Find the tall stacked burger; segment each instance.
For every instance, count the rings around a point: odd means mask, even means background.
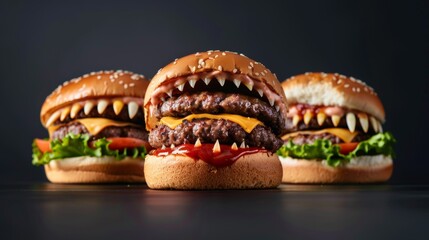
[[[52,94],[47,97],[42,107],[40,115],[43,126],[49,130],[49,139],[35,139],[33,143],[33,165],[44,165],[47,177],[52,183],[91,183],[114,182],[144,182],[144,157],[149,146],[147,141],[148,133],[145,129],[142,106],[145,92],[149,83],[142,75],[120,70],[94,72],[66,82],[58,87]]]
[[[316,73],[307,73],[290,78],[282,83],[290,107],[287,116],[287,127],[291,132],[283,136],[285,143],[278,151],[284,169],[283,182],[290,183],[361,183],[382,182],[388,180],[392,173],[393,165],[392,160],[394,139],[391,133],[383,131],[382,124],[385,120],[385,113],[382,103],[373,89],[361,81],[353,78],[338,74]]]
[[[280,84],[275,76],[264,65],[241,54],[221,51],[207,51],[186,56],[176,60],[158,71],[152,80],[146,93],[144,104],[146,126],[149,131],[149,142],[155,149],[147,155],[145,162],[145,174],[148,187],[158,189],[223,189],[268,188],[276,187],[281,183],[282,171],[280,161],[274,153],[283,143],[280,137],[285,131],[286,98]]]

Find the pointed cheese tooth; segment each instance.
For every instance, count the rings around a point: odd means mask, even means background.
[[[91,111],[95,105],[96,104],[92,101],[88,101],[85,103],[84,110],[85,115],[88,115]]]
[[[82,108],[84,106],[80,105],[82,104],[76,103],[72,106],[70,113],[70,117],[73,119]]]
[[[216,140],[216,141],[213,148],[213,153],[217,153],[221,152],[220,145],[218,140]]]
[[[338,126],[339,123],[341,119],[341,116],[336,115],[332,115],[331,118],[332,122],[334,126]]]
[[[302,118],[298,115],[294,115],[293,118],[292,123],[293,121],[293,125],[294,127],[298,125],[298,124],[301,119]]]
[[[224,86],[225,82],[225,78],[218,77],[217,79],[220,85],[223,86]]]
[[[364,113],[359,113],[358,116],[360,124],[362,128],[365,133],[368,131],[369,124],[368,122],[368,118],[366,114]]]
[[[177,86],[177,87],[179,91],[183,91],[185,84],[186,83],[183,83]]]
[[[257,89],[258,94],[259,92],[260,97],[263,97],[263,90],[261,89]]]
[[[199,138],[198,138],[195,143],[194,147],[200,147],[202,145]]]
[[[194,88],[197,81],[196,79],[190,79],[189,81],[189,85],[193,88]]]
[[[275,108],[277,112],[279,111],[280,107],[277,105]]]
[[[161,148],[163,151],[166,147],[163,143]]]
[[[354,113],[349,112],[346,116],[346,120],[349,131],[353,133],[355,131],[356,123],[356,118],[354,114]]]
[[[375,132],[379,132],[378,125],[379,125],[377,120],[375,118],[371,116],[370,118],[370,122]]]
[[[170,148],[175,148],[175,146],[176,145],[172,144],[171,143]]]
[[[238,148],[236,143],[234,142],[231,147],[232,150],[237,150]]]
[[[319,126],[323,125],[323,124],[326,119],[326,114],[322,112],[319,112],[317,115],[317,121],[319,125]]]
[[[56,111],[58,112],[53,113],[49,118],[46,123],[47,128],[48,127],[53,123],[60,117],[61,111]]]
[[[271,106],[274,106],[275,101],[276,100],[272,98],[268,98],[269,102]]]
[[[245,86],[251,91],[252,91],[254,85],[253,82],[248,82],[250,83],[244,83]]]
[[[304,115],[304,122],[307,126],[308,124],[313,117],[314,116],[312,112],[308,111],[306,111],[306,113]]]
[[[137,103],[132,101],[128,103],[128,111],[130,119],[134,118],[138,111],[138,107],[139,107]]]
[[[113,103],[113,108],[116,115],[118,115],[121,111],[123,109],[124,103],[120,100],[115,100]]]
[[[172,89],[170,89],[170,90],[165,93],[170,97],[172,97]]]
[[[233,81],[237,88],[239,88],[239,87],[241,83],[241,81],[237,79],[234,79]]]
[[[204,81],[205,84],[208,85],[209,85],[209,84],[211,80],[210,78],[205,78]]]
[[[99,114],[102,114],[104,112],[108,105],[108,102],[105,100],[99,100],[97,106],[97,110]]]
[[[66,107],[62,110],[60,118],[61,122],[62,121],[69,115],[70,111],[70,107]]]
[[[245,148],[245,142],[244,139],[240,146],[240,148]]]

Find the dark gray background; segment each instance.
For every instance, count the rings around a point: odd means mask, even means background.
[[[44,181],[43,168],[31,166],[31,143],[33,138],[47,137],[47,131],[40,125],[39,112],[45,97],[62,82],[92,71],[107,69],[126,69],[151,77],[158,69],[176,58],[193,52],[214,49],[237,51],[265,64],[282,80],[290,76],[308,71],[337,72],[364,80],[377,91],[386,108],[387,120],[384,129],[392,131],[398,140],[394,175],[391,183],[429,183],[427,171],[429,164],[427,136],[429,132],[429,83],[429,9],[427,1],[322,1],[259,1],[174,1],[169,2],[119,1],[70,2],[66,3],[35,1],[13,1],[0,3],[1,34],[0,39],[0,106],[3,112],[0,119],[1,133],[0,181]]]

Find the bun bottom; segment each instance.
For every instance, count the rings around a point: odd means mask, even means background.
[[[339,167],[331,167],[326,164],[326,161],[297,159],[286,157],[280,157],[283,169],[283,174],[282,183],[289,183],[317,184],[326,183],[373,183],[386,181],[391,177],[393,170],[393,163],[390,156],[376,155],[378,156],[364,156],[351,159],[350,163],[344,165]]]
[[[274,188],[281,184],[282,174],[282,167],[277,155],[270,153],[264,152],[262,153],[248,154],[238,159],[235,163],[230,166],[217,168],[201,160],[197,160],[183,155],[173,155],[161,156],[147,155],[145,161],[145,172],[146,182],[149,187],[153,189],[245,189],[268,188]]]
[[[100,158],[92,157],[79,157],[75,158],[69,158],[52,161],[44,166],[46,175],[49,181],[53,183],[114,183],[125,182],[129,183],[134,182],[143,183],[145,182],[144,173],[144,160],[140,158],[135,159],[133,158],[126,158],[119,161],[111,157],[104,157]]]

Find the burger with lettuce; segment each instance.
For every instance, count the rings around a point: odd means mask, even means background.
[[[47,97],[41,109],[41,121],[43,125],[49,132],[49,139],[35,139],[33,143],[32,164],[44,167],[47,177],[53,183],[91,183],[114,182],[144,182],[144,158],[149,146],[147,141],[148,133],[145,129],[142,105],[145,92],[149,82],[141,75],[119,70],[94,72],[64,83]]]
[[[283,165],[283,182],[288,183],[366,183],[387,181],[391,176],[393,168],[392,156],[394,156],[393,147],[395,140],[391,133],[383,131],[382,124],[385,120],[385,113],[382,103],[373,89],[361,81],[354,78],[338,74],[318,73],[306,73],[301,75],[291,77],[282,83],[289,105],[286,124],[290,132],[282,137],[284,144],[277,152]]]

